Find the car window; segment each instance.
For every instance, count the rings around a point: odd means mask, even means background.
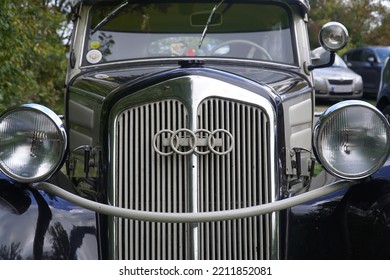
[[[218,2],[199,3],[195,2],[177,3],[173,2],[147,3],[141,1],[137,3],[129,3],[107,21],[101,24],[110,12],[115,9],[115,5],[97,4],[90,11],[90,31],[87,37],[83,65],[130,59],[157,57],[187,56],[210,57],[224,57],[265,60],[269,60],[291,64],[295,64],[292,30],[292,21],[291,13],[281,4],[270,4],[262,5],[238,2],[224,3],[216,10],[203,41],[200,40],[211,12]]]
[[[362,50],[354,50],[356,51],[352,51],[349,56],[348,59],[350,61],[361,61],[362,59]]]

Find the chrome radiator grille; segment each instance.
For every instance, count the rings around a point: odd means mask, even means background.
[[[203,212],[242,208],[266,203],[271,200],[269,176],[270,157],[269,146],[270,138],[268,117],[262,109],[251,105],[220,98],[207,98],[195,110],[176,99],[165,100],[155,103],[145,104],[123,110],[116,118],[116,127],[114,163],[114,204],[119,207],[156,212]],[[121,259],[189,259],[193,258],[206,259],[269,259],[271,255],[271,215],[228,221],[193,224],[160,223],[136,221],[114,218],[114,257]],[[213,130],[224,129],[230,132],[234,138],[234,146],[232,151],[226,155],[219,155],[212,153],[205,155],[178,155],[160,156],[153,148],[153,136],[164,128],[174,131],[181,128]],[[191,127],[191,118],[196,118],[197,128]],[[195,177],[192,170],[193,165],[197,167]],[[194,190],[198,198],[193,199]]]

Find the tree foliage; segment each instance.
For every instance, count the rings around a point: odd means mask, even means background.
[[[350,39],[349,43],[344,50],[367,45],[390,45],[390,0],[379,0],[375,1],[371,0],[310,0],[311,10],[309,13],[309,37],[312,48],[319,46],[318,39],[318,33],[322,25],[330,21],[337,21],[343,23],[349,31]]]
[[[60,4],[51,1],[25,0],[1,0],[0,5],[0,41],[2,45],[0,52],[0,111],[17,104],[29,102],[41,103],[57,110],[62,110],[64,75],[66,67],[66,46],[60,31],[62,24],[67,20],[60,7],[54,4]]]

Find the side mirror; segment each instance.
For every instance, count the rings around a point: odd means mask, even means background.
[[[329,22],[322,27],[319,34],[319,41],[322,47],[326,50],[330,52],[330,59],[328,63],[317,65],[310,65],[306,68],[310,71],[314,69],[319,68],[329,67],[334,64],[335,58],[335,52],[345,47],[349,39],[349,35],[347,30],[343,24],[336,22]]]
[[[370,56],[368,57],[367,58],[367,62],[370,62],[368,63],[373,64],[375,61],[375,57],[371,56]]]

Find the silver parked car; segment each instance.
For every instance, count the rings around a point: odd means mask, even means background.
[[[335,54],[335,61],[330,67],[314,69],[313,71],[315,94],[316,92],[316,99],[360,99],[363,94],[363,82],[361,76],[349,69],[341,57]],[[315,49],[312,53],[313,64],[321,63],[324,61],[329,61],[329,52],[325,51],[322,47]]]

